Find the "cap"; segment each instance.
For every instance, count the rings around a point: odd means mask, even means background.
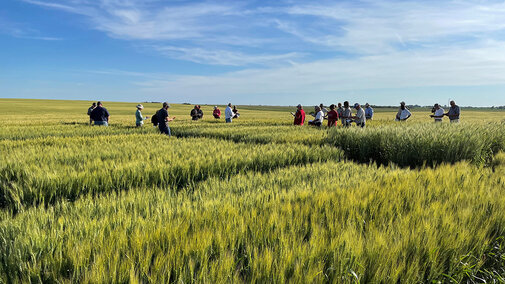
[[[359,103],[355,103],[354,106],[354,108],[356,108],[360,106],[360,104]]]
[[[403,101],[399,103],[401,104],[399,105],[405,105],[405,102]]]
[[[138,104],[136,107],[140,109],[143,109],[144,108],[142,104]]]
[[[302,107],[302,105],[300,104],[298,104],[297,107]]]

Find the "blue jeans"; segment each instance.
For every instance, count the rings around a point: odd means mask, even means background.
[[[168,125],[165,127],[161,126],[161,123],[159,129],[162,134],[167,134],[165,135],[171,136],[171,131]]]
[[[226,119],[226,123],[231,123],[232,122],[232,118],[226,118],[225,121]]]
[[[94,125],[104,126],[108,126],[108,122],[106,121],[94,121]]]

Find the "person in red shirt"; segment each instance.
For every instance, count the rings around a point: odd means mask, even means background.
[[[214,118],[219,119],[220,119],[221,112],[220,111],[218,107],[216,106],[215,105],[213,112],[213,114]]]
[[[296,113],[291,113],[294,117],[294,125],[300,125],[300,126],[304,124],[305,118],[305,113],[302,106],[300,104],[297,106],[297,110]]]
[[[327,114],[328,123],[328,127],[332,127],[337,125],[337,122],[339,118],[338,112],[336,111],[335,110],[336,106],[333,104],[331,105],[330,106],[330,110]]]

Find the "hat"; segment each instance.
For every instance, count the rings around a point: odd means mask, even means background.
[[[402,105],[405,105],[405,102],[403,101],[399,103]]]
[[[300,104],[298,104],[297,107],[302,107],[302,105]]]
[[[369,103],[366,103],[365,106],[370,106]]]
[[[138,104],[136,107],[139,109],[143,109],[144,108],[142,104]]]
[[[356,108],[360,106],[360,104],[359,103],[355,103],[354,106],[354,108]]]

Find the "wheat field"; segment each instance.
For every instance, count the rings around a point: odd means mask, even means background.
[[[92,102],[7,99],[0,99],[0,263],[0,283],[236,283],[240,282],[349,283],[505,283],[505,125],[505,111],[462,109],[461,124],[434,124],[429,117],[430,109],[414,109],[412,119],[404,123],[394,122],[395,109],[376,109],[375,119],[362,129],[296,127],[291,125],[293,107],[238,106],[241,116],[230,124],[211,118],[212,106],[203,106],[204,120],[190,121],[190,105],[171,105],[170,115],[178,117],[170,125],[173,137],[162,136],[147,120],[143,128],[135,128],[135,103],[103,102],[111,114],[109,127],[89,126],[86,111]],[[144,115],[151,115],[162,106],[157,103],[144,103]]]

